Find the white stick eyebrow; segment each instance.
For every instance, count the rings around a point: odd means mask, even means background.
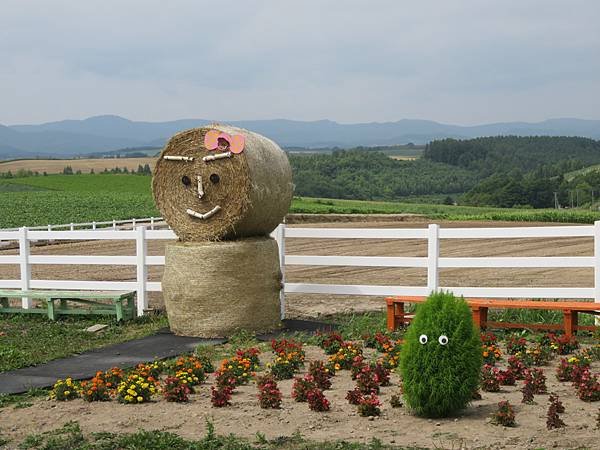
[[[220,159],[231,158],[233,154],[231,153],[233,152],[226,152],[224,153],[217,153],[219,154],[205,156],[202,158],[204,162],[207,162],[216,160]]]
[[[179,161],[193,161],[194,159],[194,157],[181,156],[171,155],[162,156],[164,157],[162,158],[166,160]]]
[[[217,212],[221,210],[221,207],[218,205],[211,210],[204,214],[200,213],[197,212],[191,209],[187,209],[186,212],[190,215],[197,218],[205,220],[206,219],[208,219],[217,213]]]

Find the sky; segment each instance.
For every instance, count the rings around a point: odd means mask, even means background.
[[[82,118],[103,114],[115,114],[134,120],[158,121],[194,118],[222,121],[283,118],[299,120],[332,120],[343,123],[396,121],[402,119],[424,119],[462,125],[509,121],[537,121],[564,116],[600,120],[600,0],[364,0],[240,1],[126,0],[0,0],[0,123],[7,125]]]

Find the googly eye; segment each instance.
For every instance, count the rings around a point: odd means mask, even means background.
[[[428,338],[427,335],[423,334],[419,336],[419,342],[423,345],[424,345],[428,342]]]
[[[448,337],[445,335],[440,335],[438,339],[439,344],[444,346],[448,344]]]

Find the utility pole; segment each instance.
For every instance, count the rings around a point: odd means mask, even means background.
[[[590,209],[593,209],[594,201],[594,191],[595,190],[591,189],[591,202]]]
[[[559,205],[558,200],[557,193],[558,192],[554,191],[554,207],[555,209],[559,209]]]
[[[571,209],[573,209],[573,191],[571,190],[569,190],[570,204]]]
[[[578,189],[574,190],[576,191],[576,200],[577,208],[579,208],[579,191]]]

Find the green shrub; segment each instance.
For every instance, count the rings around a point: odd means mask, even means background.
[[[445,417],[465,407],[471,399],[478,386],[482,363],[481,342],[479,332],[474,326],[470,309],[464,300],[446,292],[434,293],[422,304],[418,307],[414,318],[405,335],[404,345],[401,354],[401,371],[403,379],[404,395],[407,405],[415,414],[430,417]]]

